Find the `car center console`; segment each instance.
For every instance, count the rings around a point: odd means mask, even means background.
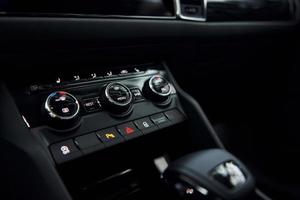
[[[174,159],[183,153],[189,151],[188,141],[189,129],[186,124],[188,120],[180,101],[176,90],[163,65],[159,63],[140,64],[115,66],[105,69],[90,68],[77,72],[70,72],[62,73],[50,72],[39,80],[31,78],[22,80],[22,85],[10,84],[10,88],[24,122],[34,136],[38,138],[52,158],[53,162],[74,198],[83,199],[88,199],[88,196],[95,196],[95,190],[100,187],[105,187],[111,193],[105,194],[100,192],[96,196],[109,199],[109,195],[115,192],[121,196],[129,194],[140,188],[141,182],[154,177],[148,177],[138,181],[136,177],[138,172],[157,173],[153,160],[160,157],[171,159],[173,153]],[[120,191],[110,191],[114,188],[110,185],[118,179]],[[132,183],[135,187],[127,187]],[[124,172],[121,177],[117,174]]]
[[[148,64],[120,69],[119,73],[114,73],[111,71],[105,72],[101,75],[95,72],[87,73],[89,75],[85,77],[81,74],[66,76],[72,78],[56,77],[55,83],[30,85],[19,93],[21,101],[18,102],[23,118],[34,134],[39,135],[46,143],[56,163],[60,164],[120,143],[149,134],[184,121],[185,115],[180,107],[175,88],[168,80],[164,71],[160,69],[154,64]]]
[[[29,135],[17,131],[17,142],[33,151],[32,159],[41,159],[41,153],[45,153],[43,167],[48,169],[42,174],[43,179],[48,176],[47,180],[51,187],[58,186],[57,190],[62,190],[60,199],[67,199],[84,200],[95,199],[112,200],[116,199],[129,200],[150,198],[177,199],[184,197],[200,199],[208,199],[214,196],[218,196],[228,200],[237,197],[253,194],[255,184],[250,172],[238,159],[222,150],[222,146],[198,104],[177,85],[176,81],[166,65],[160,62],[151,62],[139,64],[96,64],[104,67],[91,66],[77,70],[70,68],[36,68],[35,74],[25,70],[20,73],[18,84],[11,80],[6,80],[6,84],[21,117],[23,128],[27,128]],[[43,148],[37,148],[35,144],[29,147],[24,138],[24,143],[19,138],[34,137],[29,144],[37,143]],[[193,175],[187,179],[193,172],[202,176]],[[58,179],[50,181],[58,174]],[[198,190],[197,194],[189,191]],[[218,193],[215,186],[221,189]],[[46,74],[43,69],[49,69]],[[63,186],[58,187],[61,181]]]

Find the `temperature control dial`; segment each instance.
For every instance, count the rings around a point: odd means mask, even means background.
[[[129,88],[128,88],[124,85],[120,83],[109,83],[105,88],[104,94],[105,104],[108,109],[113,113],[118,114],[124,114],[122,115],[128,114],[131,109],[132,99],[132,94]]]
[[[45,109],[47,116],[49,122],[52,127],[59,129],[69,129],[75,127],[79,122],[80,117],[79,116],[80,106],[77,99],[72,95],[69,93],[62,91],[58,91],[51,93],[47,98],[45,104]]]
[[[150,99],[156,102],[163,103],[169,103],[169,97],[171,93],[171,86],[169,82],[165,78],[160,75],[155,75],[145,82],[143,90],[146,96]]]

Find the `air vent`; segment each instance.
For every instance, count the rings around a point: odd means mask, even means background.
[[[293,13],[291,5],[292,0],[207,0],[207,21],[271,21],[288,20],[293,18]]]

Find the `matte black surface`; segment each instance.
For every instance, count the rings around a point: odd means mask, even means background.
[[[84,153],[89,153],[103,149],[105,146],[96,135],[95,133],[91,133],[75,138],[74,140],[77,145],[83,152]]]
[[[123,43],[134,45],[141,42],[149,44],[149,40],[154,40],[151,42],[156,43],[158,38],[165,42],[170,41],[177,42],[186,38],[192,38],[205,39],[209,38],[240,37],[250,36],[254,34],[258,35],[277,34],[289,32],[293,29],[297,22],[238,22],[216,23],[207,23],[191,22],[175,20],[144,20],[132,19],[128,20],[124,19],[110,19],[58,18],[49,18],[45,17],[41,18],[27,17],[0,17],[0,24],[1,27],[0,32],[1,36],[0,41],[2,45],[9,45],[7,50],[18,45],[18,51],[24,49],[29,43],[32,48],[34,46],[42,48],[56,48],[66,49],[66,47],[83,46],[89,48],[94,47],[100,44],[103,46],[114,45],[119,45]],[[33,43],[29,40],[37,41]]]
[[[178,123],[184,121],[185,117],[184,116],[181,112],[176,109],[172,110],[171,110],[164,113],[166,115],[168,119],[174,123]]]

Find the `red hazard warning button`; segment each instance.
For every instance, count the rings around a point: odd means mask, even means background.
[[[129,123],[125,123],[121,125],[117,126],[117,129],[120,133],[122,135],[127,139],[129,139],[137,137],[141,135],[142,134],[136,127],[132,122],[127,122]]]

